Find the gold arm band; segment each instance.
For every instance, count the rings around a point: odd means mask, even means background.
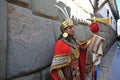
[[[91,40],[88,40],[87,44],[88,46],[91,42]]]
[[[64,75],[61,69],[59,69],[58,68],[57,73],[62,80],[64,77]]]

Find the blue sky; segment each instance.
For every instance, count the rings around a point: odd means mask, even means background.
[[[120,15],[120,0],[116,0],[118,8],[118,9]],[[119,18],[117,25],[118,23],[118,33],[120,36],[120,20]]]

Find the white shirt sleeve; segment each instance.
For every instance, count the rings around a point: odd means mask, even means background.
[[[97,59],[97,55],[102,54],[103,56],[102,44],[103,43],[101,43],[96,54],[93,54],[93,63],[95,61],[94,65],[99,65],[101,62],[102,57],[98,57],[100,58],[96,61],[95,60]]]
[[[97,54],[102,54],[103,55],[102,45],[102,41],[98,49]]]

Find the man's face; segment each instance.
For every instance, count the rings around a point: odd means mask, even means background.
[[[67,35],[73,36],[74,34],[74,29],[73,25],[70,26],[65,29],[66,34],[67,33],[69,34]]]

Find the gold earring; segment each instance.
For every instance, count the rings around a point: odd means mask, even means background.
[[[63,35],[64,38],[68,37],[68,33],[64,32]]]

